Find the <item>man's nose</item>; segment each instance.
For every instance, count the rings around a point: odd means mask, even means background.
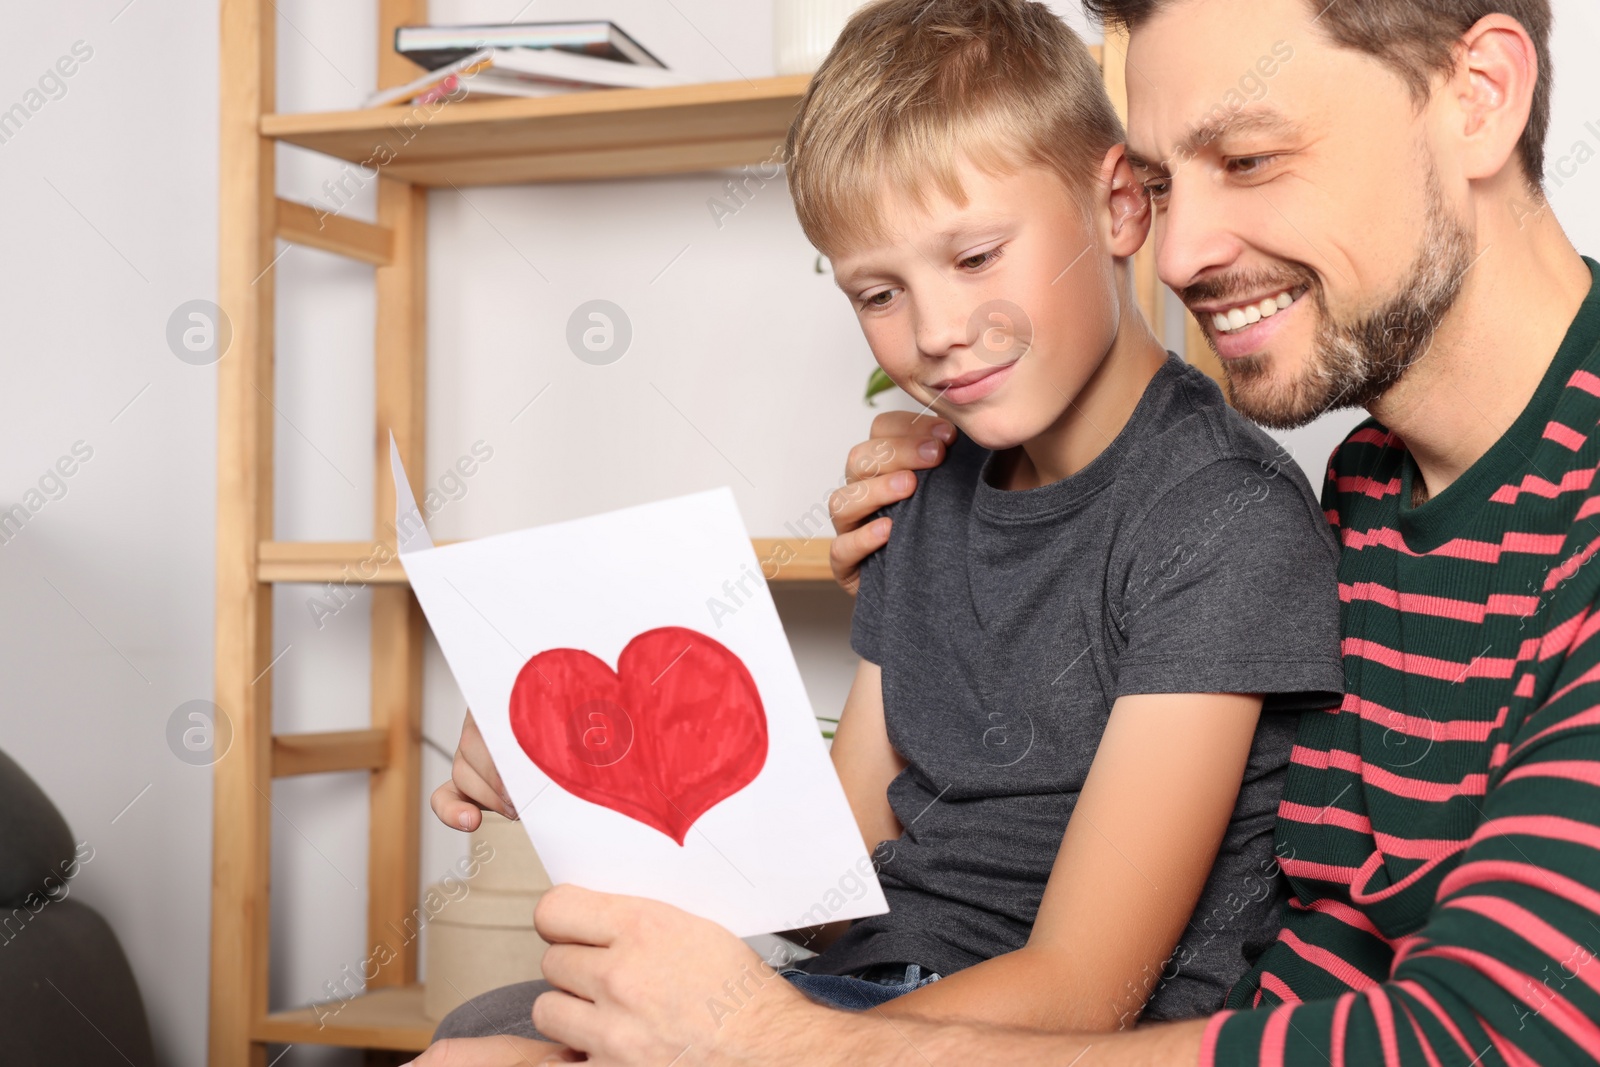
[[[1226,197],[1196,163],[1188,166],[1195,174],[1175,174],[1165,211],[1157,219],[1155,236],[1158,274],[1164,283],[1179,292],[1211,273],[1230,267],[1238,260],[1244,243],[1238,235],[1235,212],[1239,197]],[[1258,204],[1262,210],[1271,210],[1264,204]]]

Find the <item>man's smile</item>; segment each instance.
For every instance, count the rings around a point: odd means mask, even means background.
[[[1285,289],[1245,301],[1224,305],[1213,305],[1191,309],[1202,322],[1208,321],[1218,333],[1230,333],[1239,331],[1262,320],[1277,315],[1279,311],[1286,310],[1307,291],[1307,287],[1300,286]]]
[[[1224,360],[1236,360],[1261,352],[1293,315],[1309,290],[1309,286],[1301,285],[1265,293],[1248,299],[1199,303],[1191,305],[1191,310],[1209,335],[1218,354]]]

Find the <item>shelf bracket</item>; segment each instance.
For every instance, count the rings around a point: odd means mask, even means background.
[[[388,731],[375,729],[275,735],[272,740],[271,774],[273,779],[328,772],[384,769],[388,764]]]
[[[388,228],[324,211],[306,204],[278,198],[276,202],[276,235],[283,240],[329,252],[378,266],[389,266],[393,261],[393,231]]]

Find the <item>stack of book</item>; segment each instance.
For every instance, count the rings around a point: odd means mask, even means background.
[[[422,26],[397,28],[395,50],[430,72],[408,84],[375,93],[366,103],[373,107],[408,101],[427,103],[465,91],[470,95],[529,97],[605,88],[654,88],[686,83],[682,75],[672,71],[633,38],[608,20],[476,26]]]

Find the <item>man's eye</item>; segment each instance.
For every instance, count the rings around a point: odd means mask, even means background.
[[[1266,168],[1271,161],[1273,157],[1269,156],[1254,156],[1250,157],[1239,157],[1228,161],[1228,169],[1233,173],[1240,176],[1247,177],[1258,174]]]

